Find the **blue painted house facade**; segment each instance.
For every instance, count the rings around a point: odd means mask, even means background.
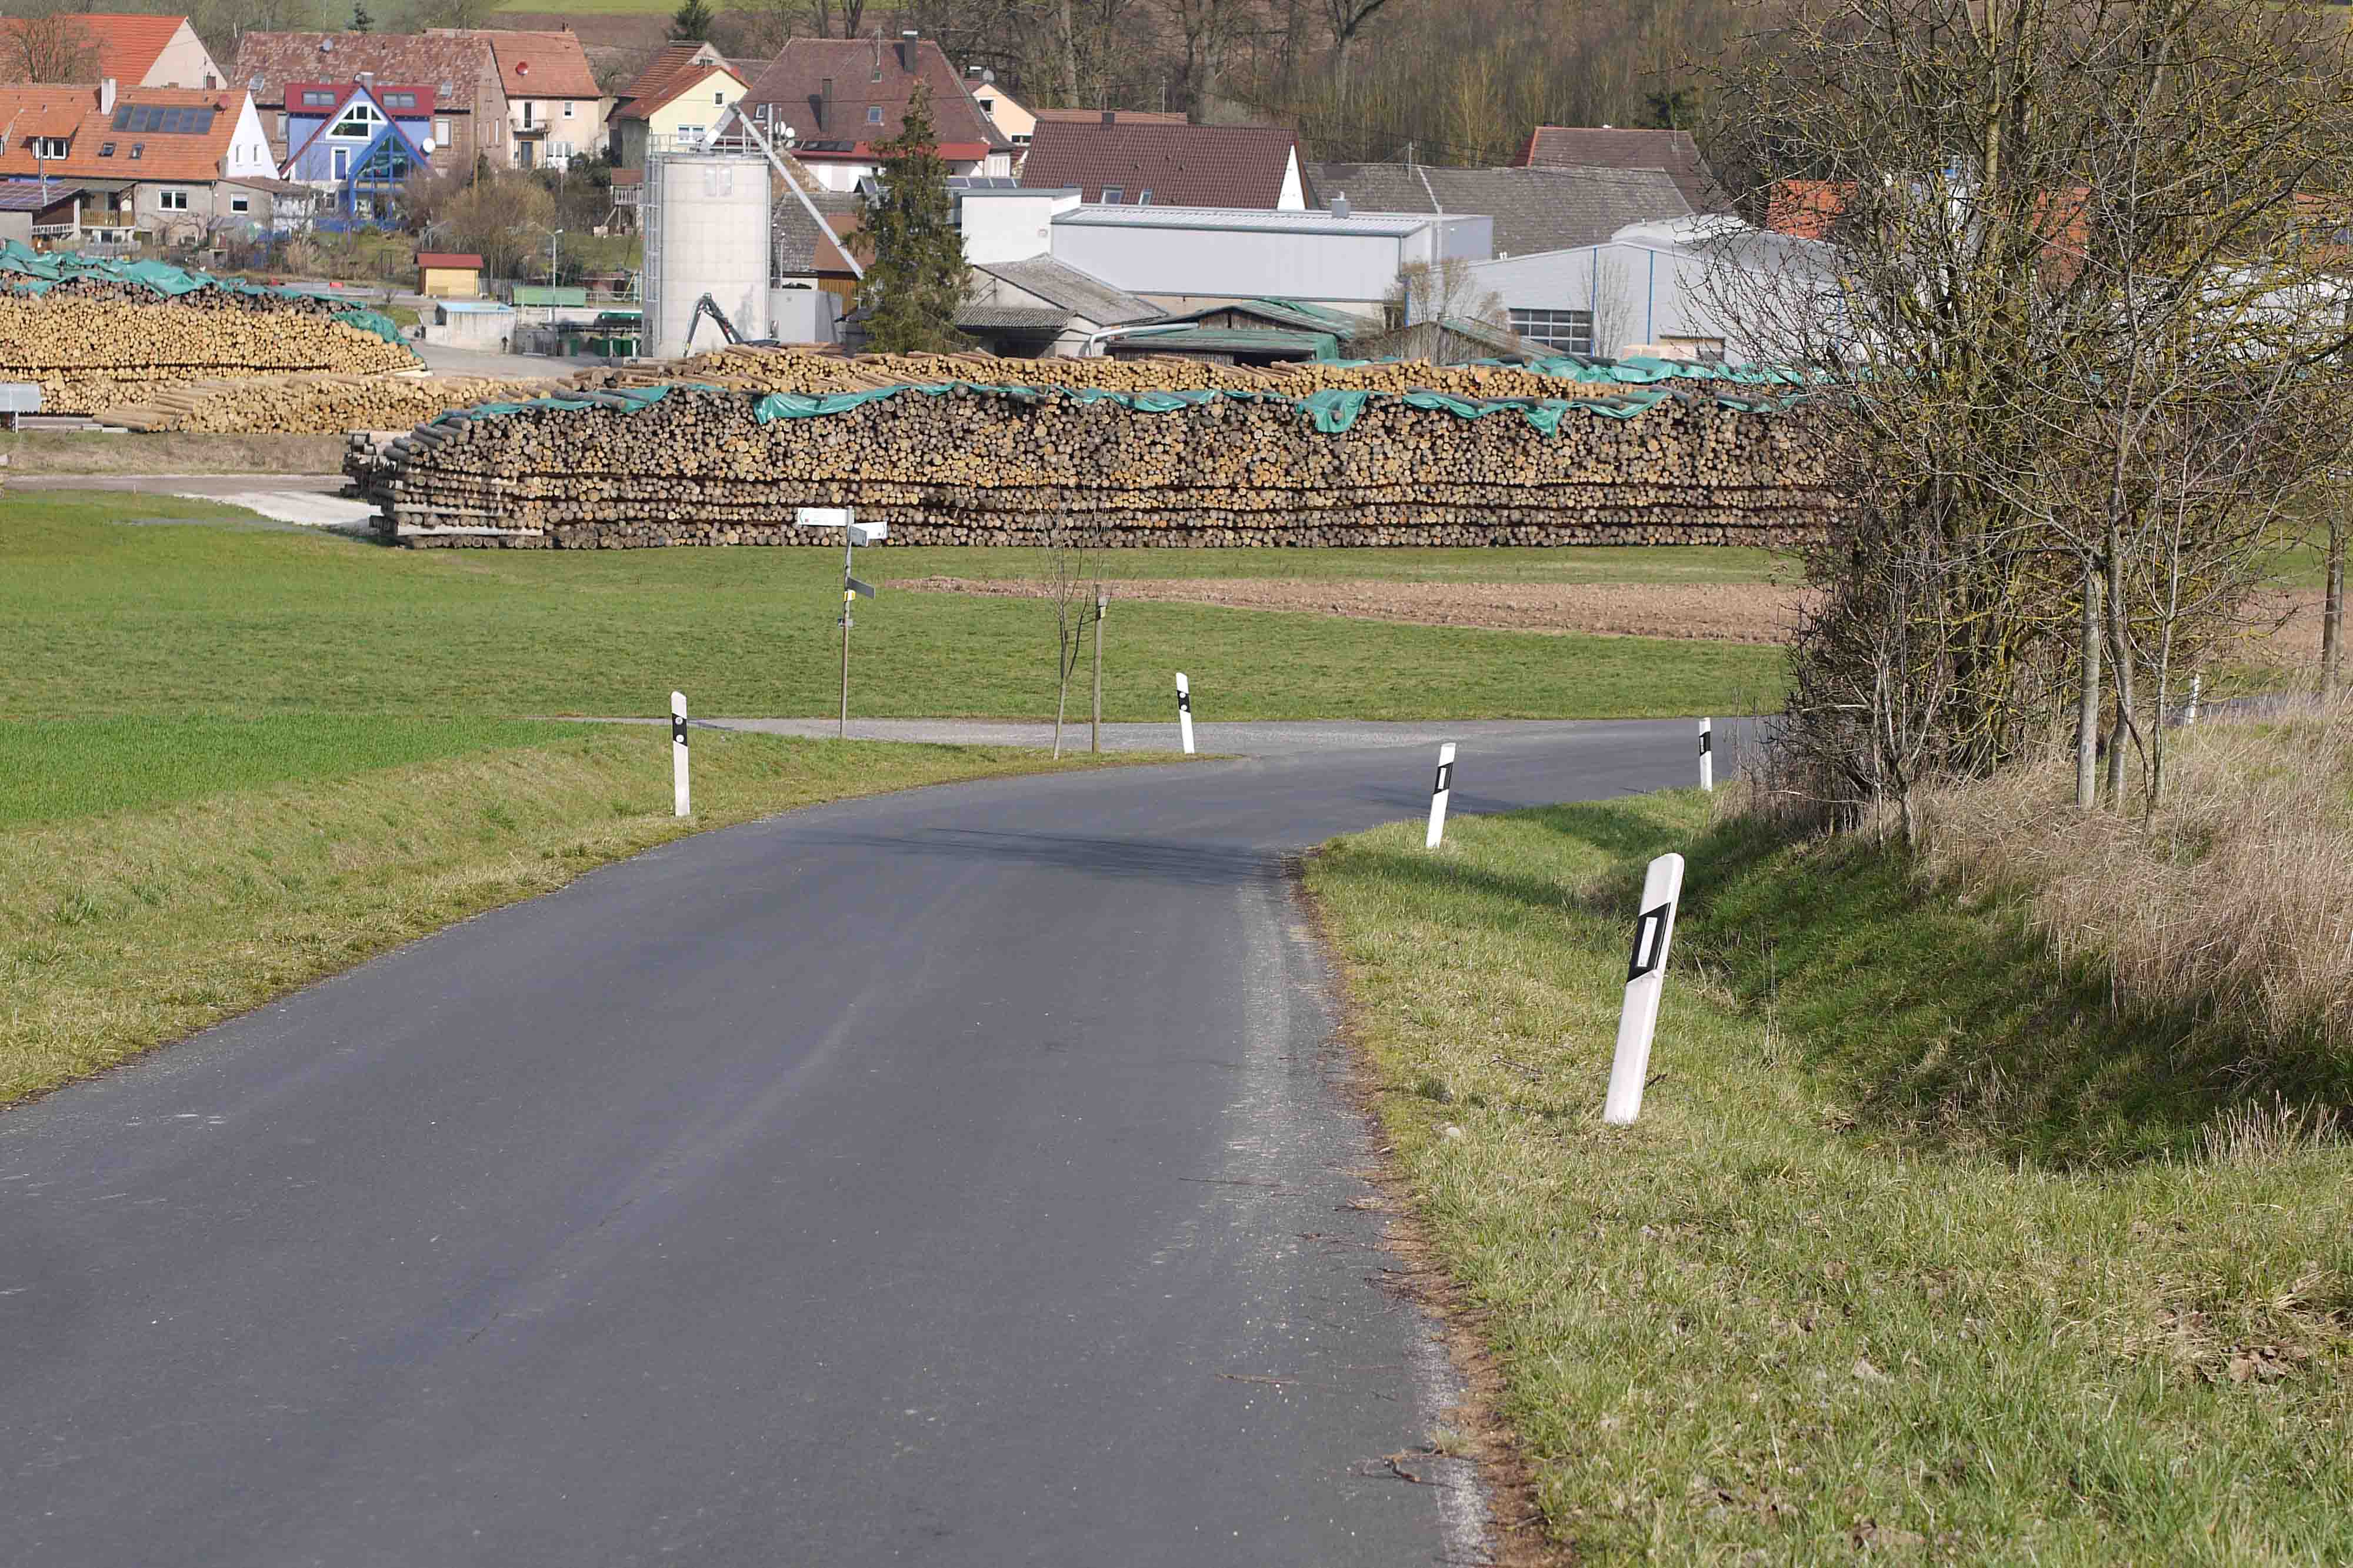
[[[396,217],[406,184],[414,176],[432,171],[435,91],[428,87],[353,81],[342,83],[288,83],[286,89],[289,157],[282,176],[326,193],[334,215],[348,222],[385,222]]]

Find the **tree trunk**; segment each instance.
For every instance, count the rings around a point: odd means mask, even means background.
[[[2126,748],[2132,727],[2133,674],[2126,637],[2126,609],[2119,531],[2110,525],[2106,567],[2106,615],[2109,631],[2109,658],[2114,692],[2113,724],[2109,734],[2105,784],[2111,810],[2123,810],[2126,787]]]
[[[2322,676],[2324,695],[2333,698],[2337,694],[2342,678],[2344,595],[2348,521],[2341,507],[2331,514],[2327,561],[2322,632]]]
[[[1060,21],[1061,35],[1061,59],[1062,92],[1065,107],[1081,108],[1075,32],[1072,0],[1060,0]]]
[[[2080,680],[2076,754],[2076,806],[2089,810],[2097,804],[2097,745],[2100,697],[2100,651],[2103,634],[2100,608],[2100,580],[2090,562],[2085,563],[2080,634]]]

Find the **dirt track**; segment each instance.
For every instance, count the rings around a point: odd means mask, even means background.
[[[1145,579],[1106,583],[1113,597],[1316,614],[1436,626],[1767,643],[1782,641],[1799,599],[1799,591],[1761,584],[1445,584],[1229,579]],[[889,582],[890,588],[1019,597],[1043,597],[1042,585],[1023,580],[971,580],[934,576]]]

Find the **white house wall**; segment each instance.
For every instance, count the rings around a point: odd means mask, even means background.
[[[1148,297],[1258,298],[1275,297],[1362,306],[1377,304],[1386,299],[1408,256],[1398,236],[1290,233],[1056,223],[1050,231],[1053,257],[1118,289]]]
[[[249,93],[240,94],[237,124],[220,172],[223,178],[272,177],[279,173],[262,120]]]
[[[1277,210],[1299,211],[1306,208],[1302,173],[1295,146],[1286,156],[1286,169],[1276,205]]]
[[[1710,264],[1706,258],[1656,247],[1613,242],[1599,246],[1538,253],[1478,264],[1472,268],[1479,290],[1494,292],[1506,309],[1588,310],[1594,313],[1595,351],[1607,356],[1632,345],[1656,343],[1663,338],[1724,339],[1730,358],[1751,357],[1738,332],[1711,305],[1706,281]]]
[[[1051,248],[1052,218],[1058,213],[1074,210],[1080,202],[1076,193],[1043,192],[1000,195],[968,193],[960,201],[961,225],[966,261],[976,265],[1020,260],[1048,254]]]

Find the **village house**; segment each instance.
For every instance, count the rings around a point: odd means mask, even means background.
[[[438,147],[432,135],[438,105],[434,88],[423,84],[353,82],[289,82],[285,88],[290,147],[283,166],[283,177],[320,192],[325,207],[345,220],[385,221],[396,217],[406,182],[416,174],[431,172]]]
[[[895,40],[792,38],[743,97],[755,122],[773,136],[790,131],[793,153],[828,190],[846,193],[880,173],[883,162],[874,148],[899,136],[916,82],[927,86],[939,153],[954,175],[1012,176],[1013,144],[983,110],[937,43],[907,31]]]
[[[276,165],[251,96],[241,91],[119,87],[110,79],[94,87],[0,86],[0,184],[17,205],[33,202],[37,218],[32,238],[127,242],[138,233],[174,245],[269,225],[281,194],[274,190]]]
[[[48,54],[40,74],[51,81],[93,82],[111,79],[124,88],[182,88],[208,90],[225,87],[225,78],[185,16],[64,12],[41,16],[0,18],[0,82],[25,79],[27,54]],[[37,42],[27,42],[27,33],[42,34]]]
[[[508,130],[517,167],[565,167],[575,158],[595,157],[606,143],[608,103],[577,36],[569,31],[470,30],[433,28],[425,37],[478,37],[488,42],[499,70],[507,103]]]
[[[643,171],[649,152],[699,144],[710,135],[727,109],[744,97],[749,84],[714,47],[706,42],[678,41],[668,44],[619,97],[610,114],[607,139],[614,161],[628,171]],[[621,182],[616,182],[616,198],[627,206],[635,202],[621,195]]]
[[[236,73],[263,117],[274,154],[282,163],[295,149],[295,111],[306,106],[287,101],[288,85],[328,82],[401,85],[430,89],[434,102],[430,129],[435,158],[442,166],[469,166],[480,155],[496,166],[512,166],[516,160],[504,79],[491,45],[481,33],[411,35],[341,32],[248,32],[240,40]]]

